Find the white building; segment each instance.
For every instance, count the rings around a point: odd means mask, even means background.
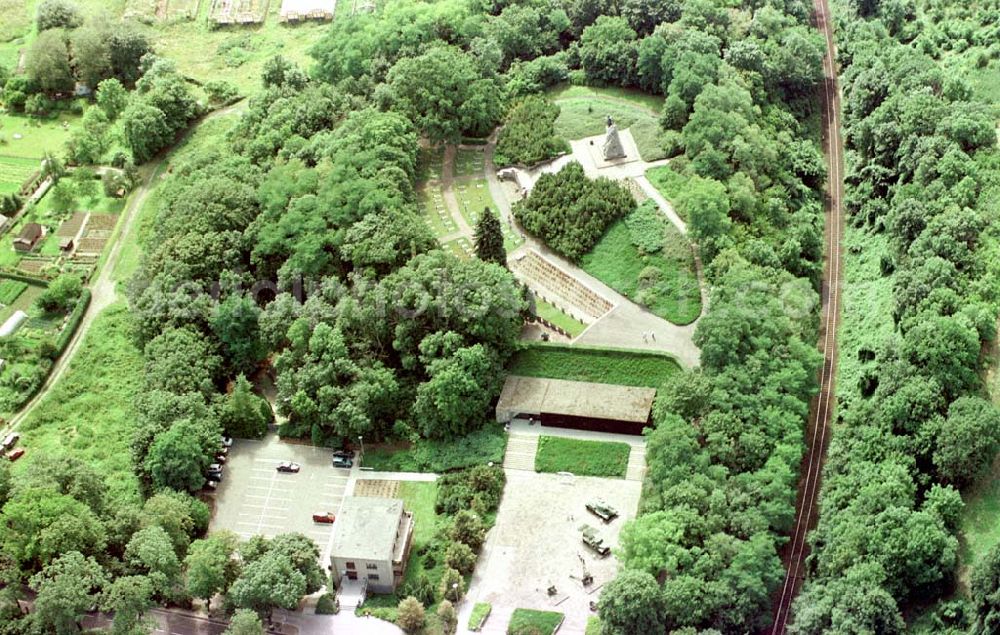
[[[392,593],[403,578],[412,543],[413,529],[413,513],[405,510],[402,500],[370,497],[345,497],[336,521],[331,552],[331,565],[338,587],[343,579],[366,582],[368,592],[379,593]]]

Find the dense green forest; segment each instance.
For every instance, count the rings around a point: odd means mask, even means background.
[[[1000,444],[1000,413],[984,393],[982,346],[995,339],[998,295],[996,221],[1000,191],[1000,156],[996,150],[998,110],[980,82],[997,74],[997,28],[1000,6],[995,2],[881,2],[842,2],[837,5],[839,62],[842,66],[847,177],[848,250],[838,422],[833,435],[821,493],[819,524],[811,536],[810,578],[795,607],[794,633],[894,633],[906,631],[903,615],[946,595],[958,598],[935,609],[918,630],[937,633],[996,632],[998,563],[994,555],[976,566],[971,588],[974,607],[955,594],[959,544],[956,534],[963,506],[962,492],[992,462]]]

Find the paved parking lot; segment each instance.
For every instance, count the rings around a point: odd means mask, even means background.
[[[270,435],[262,441],[236,440],[224,469],[224,478],[215,495],[216,504],[210,529],[229,529],[244,538],[259,534],[271,537],[281,533],[300,532],[316,541],[321,553],[325,553],[334,525],[317,524],[312,521],[312,513],[338,512],[348,484],[350,470],[331,467],[331,450],[284,442],[275,435]],[[300,463],[301,469],[297,474],[278,473],[275,468],[282,460]]]
[[[618,536],[626,519],[633,518],[637,512],[641,483],[636,481],[588,477],[572,477],[507,469],[507,480],[495,527],[491,531],[477,566],[460,621],[463,628],[467,621],[467,614],[474,602],[490,602],[494,609],[483,633],[504,633],[511,612],[516,608],[562,611],[566,618],[560,633],[583,634],[590,611],[589,602],[598,600],[601,587],[615,577],[619,565],[614,556],[599,558],[582,544],[580,527],[585,524],[593,527],[611,548],[618,547]],[[619,512],[619,517],[607,525],[586,510],[585,503],[602,498]],[[581,556],[595,581],[586,588],[580,583],[583,568]],[[547,594],[548,586],[555,586],[558,592],[553,597]]]

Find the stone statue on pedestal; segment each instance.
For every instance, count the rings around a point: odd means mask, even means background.
[[[611,117],[609,115],[606,120],[606,137],[602,147],[604,160],[610,160],[625,158],[625,152],[621,142],[617,128]]]

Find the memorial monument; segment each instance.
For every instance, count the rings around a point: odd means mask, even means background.
[[[606,120],[606,135],[602,149],[604,159],[607,161],[624,158],[626,155],[619,136],[617,128],[612,118],[609,115]]]

